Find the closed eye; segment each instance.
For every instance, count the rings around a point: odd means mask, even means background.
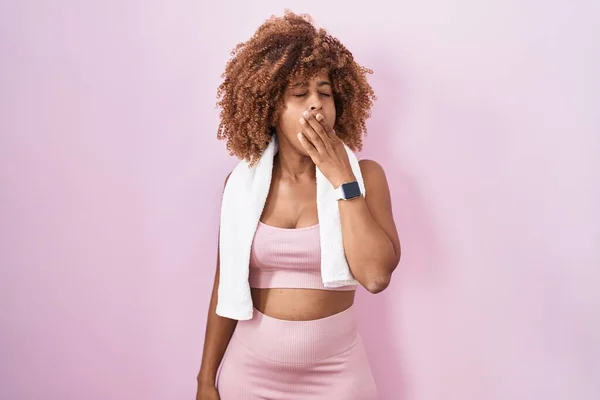
[[[302,94],[294,94],[294,97],[303,97],[308,93],[304,93]],[[331,97],[331,95],[326,93],[319,93],[323,96],[327,97]]]

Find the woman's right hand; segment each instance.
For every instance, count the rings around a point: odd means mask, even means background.
[[[199,385],[197,391],[196,400],[220,400],[220,397],[217,388],[214,386],[203,386]]]

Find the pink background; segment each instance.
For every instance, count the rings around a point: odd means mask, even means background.
[[[0,2],[0,399],[193,399],[216,256],[219,204],[224,177],[236,162],[216,139],[215,91],[231,48],[249,36],[271,14],[281,14],[286,7],[311,14],[351,49],[359,62],[375,70],[370,79],[378,95],[362,157],[377,159],[387,170],[404,256],[388,291],[374,297],[361,289],[356,303],[382,399],[439,400],[600,399],[600,164],[600,58],[598,1],[456,0],[338,2],[294,1],[233,2],[163,1],[5,1]]]

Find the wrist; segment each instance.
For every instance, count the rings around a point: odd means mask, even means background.
[[[332,180],[332,184],[334,188],[335,189],[339,188],[342,184],[350,182],[356,181],[356,176],[351,172],[340,175],[339,177],[338,177]]]
[[[216,374],[213,376],[212,374],[208,374],[208,375],[201,372],[198,376],[197,378],[198,386],[200,387],[204,387],[209,388],[216,387]]]

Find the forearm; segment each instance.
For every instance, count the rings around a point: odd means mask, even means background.
[[[216,375],[219,367],[238,321],[220,316],[216,314],[216,307],[218,296],[219,274],[219,267],[217,266],[216,274],[208,313],[202,360],[200,370],[197,378],[199,386],[205,385],[208,386],[215,386],[216,382]]]
[[[392,242],[386,233],[373,218],[368,208],[364,195],[354,199],[338,201],[341,221],[344,247],[349,266],[356,280],[369,291],[375,293],[379,292],[387,287],[393,271],[397,265],[397,256]]]

